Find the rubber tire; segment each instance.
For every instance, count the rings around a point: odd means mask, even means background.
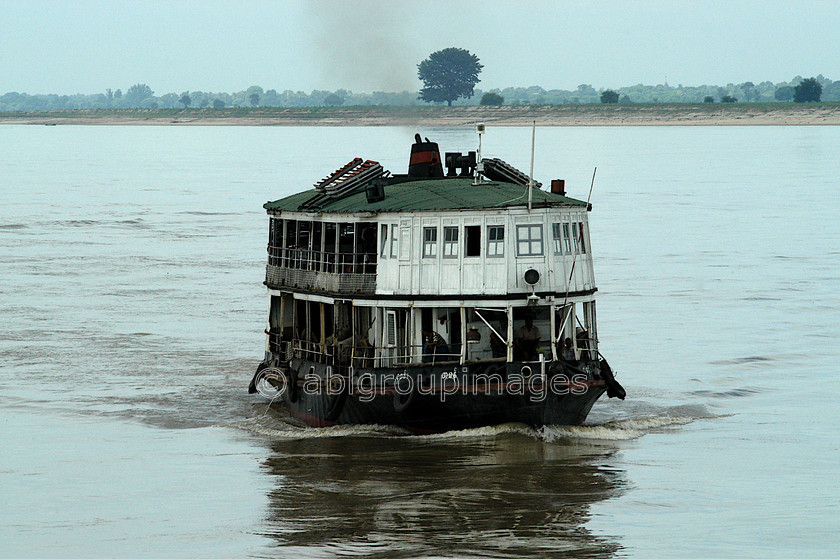
[[[415,395],[415,390],[412,390],[408,395],[402,395],[396,392],[395,391],[393,402],[394,411],[397,413],[403,413],[412,405]]]
[[[299,388],[297,383],[298,379],[298,372],[290,366],[288,369],[288,382],[287,389],[283,396],[286,401],[291,404],[298,402],[299,392]]]

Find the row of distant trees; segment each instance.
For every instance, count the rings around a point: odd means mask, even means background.
[[[840,90],[840,82],[832,82],[826,79],[831,90],[830,95],[833,99],[822,99],[823,86],[817,78],[802,79],[797,86],[786,85],[774,86],[773,100],[783,102],[793,101],[798,103],[813,102],[819,102],[823,100],[840,100],[836,98]],[[747,101],[770,101],[770,99],[762,99],[755,85],[751,82],[746,82],[738,87]],[[600,102],[605,104],[624,102],[630,102],[627,95],[621,96],[618,91],[610,90],[600,92]],[[739,99],[723,88],[718,88],[718,100],[723,103],[736,103]],[[715,96],[707,95],[703,97],[703,103],[715,103]],[[500,104],[494,97],[491,102],[485,103],[482,98],[482,104]],[[488,93],[484,97],[494,94]]]
[[[425,102],[447,103],[451,105],[459,99],[472,99],[483,67],[477,56],[464,49],[451,47],[433,53],[418,65],[418,77],[424,84],[418,97]],[[547,92],[541,88],[533,88],[536,97],[526,100],[527,104],[553,104],[601,102],[607,104],[641,102],[699,102],[701,96],[704,103],[714,103],[715,97],[708,92],[708,85],[697,88],[670,87],[666,84],[654,88],[652,97],[650,87],[641,85],[619,91],[608,89],[597,92],[589,85],[581,85],[576,92],[579,96],[569,96],[569,92],[560,90]],[[774,101],[820,102],[824,85],[816,78],[801,79],[797,77],[800,81],[797,85],[780,85],[764,82],[757,86],[752,82],[745,82],[737,86],[730,84],[726,88],[716,87],[719,100],[724,103],[733,103],[739,100],[730,90],[737,89],[747,101],[770,101],[770,92]],[[480,96],[480,105],[503,105],[506,97],[499,90],[491,91]],[[837,97],[840,101],[840,82],[832,82],[820,76],[829,91],[829,98]],[[508,96],[509,104],[522,104],[518,98],[509,101],[520,92],[514,91]],[[655,94],[664,93],[662,100]],[[633,98],[629,93],[633,89]],[[768,99],[762,98],[767,93]]]
[[[425,104],[416,92],[356,92],[344,89],[333,91],[314,90],[310,92],[268,89],[256,85],[235,93],[220,93],[196,91],[158,95],[146,84],[135,84],[124,91],[107,89],[104,93],[72,95],[9,93],[0,96],[0,111],[35,110],[148,108],[212,108],[268,106],[277,107],[354,106],[379,105],[409,106]],[[772,102],[785,102],[799,100],[816,100],[812,98],[798,99],[796,90],[806,83],[811,94],[819,87],[820,101],[840,101],[840,80],[833,81],[821,75],[807,79],[797,76],[789,82],[774,83],[767,81],[756,84],[748,82],[723,86],[637,85],[615,89],[596,89],[584,83],[573,90],[552,89],[547,90],[539,86],[483,90],[474,88],[470,97],[453,100],[452,105],[540,105],[585,104],[606,102],[629,103]],[[444,99],[436,102],[448,102]]]

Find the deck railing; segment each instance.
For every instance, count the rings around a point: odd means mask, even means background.
[[[377,254],[373,252],[340,253],[325,251],[310,250],[299,247],[281,247],[268,245],[268,264],[274,266],[302,270],[331,273],[376,274]]]
[[[266,268],[266,282],[268,286],[286,287],[335,293],[350,293],[373,294],[376,286],[376,253],[340,253],[313,251],[296,248],[284,248],[268,245],[268,264]]]
[[[294,338],[284,340],[278,332],[266,331],[269,336],[269,352],[282,361],[287,361],[292,358],[303,358],[313,362],[331,365],[342,368],[352,364],[354,368],[393,367],[426,364],[437,364],[459,362],[460,352],[437,353],[430,353],[424,345],[390,346],[377,347],[366,344],[353,347],[348,343],[344,344],[328,341],[323,343]],[[522,363],[542,366],[553,361],[550,351],[543,351],[536,360],[521,360]],[[597,359],[597,351],[588,346],[579,349],[580,359]],[[590,344],[595,341],[587,339]]]

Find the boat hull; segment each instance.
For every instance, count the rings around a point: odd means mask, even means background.
[[[578,425],[584,421],[595,402],[608,388],[599,376],[597,362],[570,367],[557,363],[440,364],[400,369],[394,367],[362,369],[343,375],[335,375],[331,367],[305,360],[294,359],[273,369],[283,380],[275,385],[282,393],[275,401],[287,406],[292,416],[308,425],[317,427],[365,424],[395,425],[420,434],[517,422],[536,427],[547,425]]]

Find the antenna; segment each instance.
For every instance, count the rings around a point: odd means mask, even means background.
[[[485,127],[484,123],[478,123],[476,126],[476,131],[478,135],[479,141],[478,149],[477,154],[477,161],[476,165],[473,186],[479,185],[484,171],[484,167],[481,154],[481,138],[485,131]]]
[[[534,163],[535,141],[535,121],[533,121],[532,130],[532,139],[531,154],[530,173],[528,187],[528,211],[530,212],[532,208],[532,194],[534,182],[533,178],[534,174]]]

